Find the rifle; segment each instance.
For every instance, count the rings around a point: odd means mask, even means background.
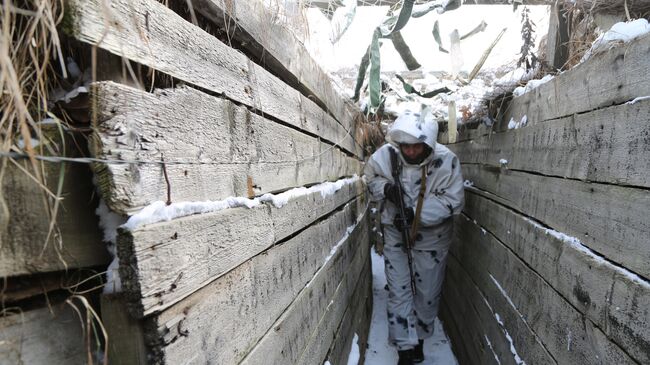
[[[393,179],[399,193],[400,198],[398,202],[398,210],[401,217],[405,220],[405,206],[403,198],[403,190],[400,178],[402,165],[398,159],[396,151],[392,148],[390,148],[390,159]],[[411,250],[412,248],[412,243],[410,235],[405,227],[402,231],[402,236],[406,250],[408,261],[409,271],[411,282],[411,288],[414,298],[416,294],[416,287],[415,277],[413,271],[413,259]]]

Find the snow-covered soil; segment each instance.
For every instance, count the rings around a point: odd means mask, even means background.
[[[385,288],[386,284],[386,280],[384,270],[384,260],[373,249],[371,253],[372,263],[373,287],[373,311],[365,363],[367,365],[393,365],[397,363],[397,353],[395,348],[391,347],[388,343],[387,311],[386,310],[388,292]],[[450,343],[443,329],[440,321],[436,318],[434,333],[433,337],[425,341],[424,346],[425,360],[421,365],[455,365],[457,362],[455,357],[451,350]]]

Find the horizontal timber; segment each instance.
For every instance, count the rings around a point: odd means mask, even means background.
[[[251,208],[233,208],[210,213],[194,215],[139,227],[132,231],[121,228],[118,232],[118,255],[120,259],[120,274],[133,316],[139,317],[163,310],[186,297],[247,260],[304,228],[343,205],[362,193],[362,182],[345,185],[332,196],[323,197],[320,192],[313,193],[292,199],[280,209],[267,204]]]
[[[348,156],[339,149],[294,129],[273,122],[227,100],[208,95],[193,88],[185,87],[157,91],[153,94],[111,82],[103,82],[92,85],[98,100],[99,123],[92,142],[94,154],[98,158],[152,161],[189,161],[185,164],[171,163],[164,168],[159,164],[109,164],[96,166],[99,187],[104,199],[114,212],[133,212],[155,201],[167,199],[167,186],[164,171],[169,179],[172,201],[189,201],[220,200],[230,196],[251,196],[320,182],[360,173],[361,166],[358,160]],[[330,130],[324,127],[321,131],[324,138],[341,141],[346,136],[342,129]]]

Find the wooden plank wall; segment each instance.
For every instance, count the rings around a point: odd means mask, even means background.
[[[649,36],[598,55],[532,91],[514,99],[494,130],[485,129],[462,131],[458,142],[448,146],[457,154],[463,165],[464,178],[474,183],[466,191],[466,208],[457,221],[443,298],[442,315],[461,364],[594,364],[645,364],[650,362],[650,246],[650,100],[633,100],[650,94]],[[519,121],[526,114],[529,124],[523,128],[508,130],[505,126],[511,117]]]
[[[353,107],[335,92],[329,80],[291,32],[278,23],[260,1],[232,2],[208,1],[172,1],[169,8],[154,0],[67,1],[72,37],[174,79],[180,86],[146,91],[114,81],[95,82],[92,88],[97,126],[91,142],[91,152],[99,159],[131,161],[94,165],[99,192],[111,210],[128,216],[157,201],[186,202],[217,201],[232,197],[252,197],[361,175],[363,155],[357,139]],[[266,202],[253,208],[242,207],[186,216],[118,231],[117,246],[123,292],[103,299],[102,312],[109,334],[128,330],[133,341],[115,340],[109,348],[110,363],[203,364],[320,363],[345,364],[355,332],[363,345],[367,338],[371,300],[367,203],[364,184],[358,178],[328,196],[317,192],[292,198],[281,208]],[[179,9],[193,4],[198,23]],[[213,36],[228,31],[228,44]],[[265,62],[256,51],[271,55],[274,62]],[[236,24],[237,31],[229,33],[227,27]]]

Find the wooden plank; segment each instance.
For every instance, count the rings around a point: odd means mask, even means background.
[[[332,196],[324,197],[318,192],[291,199],[282,209],[263,204],[252,209],[244,208],[233,208],[211,213],[188,216],[170,221],[142,226],[130,231],[123,229],[118,232],[118,255],[120,259],[120,276],[133,316],[140,317],[167,308],[252,257],[338,208],[360,194],[363,188],[361,182],[345,185]]]
[[[365,261],[359,262],[355,260],[350,266],[357,275],[346,274],[339,285],[326,310],[313,333],[297,364],[322,364],[327,360],[334,364],[348,364],[348,359],[355,331],[352,325],[354,320],[353,313],[359,313],[358,309],[364,309],[360,297],[364,298],[371,278],[369,254],[360,255]],[[364,241],[358,243],[369,253],[369,247],[366,233]],[[358,271],[352,265],[357,265],[363,268]]]
[[[47,189],[56,195],[60,179],[63,179],[60,204],[56,219],[57,227],[48,240],[48,234],[50,226],[50,214],[46,204],[54,205],[51,197],[46,200],[43,188],[23,171],[32,171],[31,165],[26,159],[14,162],[2,159],[0,164],[7,163],[0,184],[0,277],[7,277],[42,272],[51,272],[83,267],[104,265],[109,262],[108,252],[102,242],[98,219],[94,212],[98,201],[93,198],[94,190],[91,171],[87,165],[78,164],[43,162],[42,174],[46,180]],[[66,150],[68,157],[78,157],[79,153],[73,140],[75,136],[65,133],[65,142],[61,140],[58,130],[43,130],[44,134],[55,142],[60,150]]]
[[[526,115],[529,124],[536,123],[589,111],[625,102],[640,97],[650,95],[650,63],[647,56],[650,51],[650,36],[646,36],[603,53],[592,56],[589,60],[557,76],[552,80],[521,96],[513,99],[504,115],[500,120],[500,130],[507,129],[508,122],[512,118],[517,121]]]
[[[108,336],[108,359],[111,365],[144,365],[149,363],[143,335],[142,323],[128,315],[126,303],[124,299],[119,293],[115,295],[101,295],[101,317]]]
[[[563,364],[585,364],[589,363],[618,364],[632,364],[636,363],[624,351],[609,339],[605,333],[575,308],[535,272],[487,231],[482,231],[480,226],[467,219],[456,220],[455,235],[456,239],[451,249],[454,255],[464,266],[475,283],[487,293],[495,293],[504,297],[508,304],[518,313],[557,362]],[[521,333],[509,329],[511,336],[517,336]],[[526,350],[526,346],[517,346],[517,350],[522,352]],[[500,310],[508,305],[504,304],[498,307],[494,306],[495,311]]]
[[[475,356],[479,357],[477,364],[493,363],[506,364],[519,364],[518,360],[534,364],[556,364],[557,362],[540,342],[536,335],[514,307],[510,305],[506,296],[492,284],[481,286],[472,280],[464,266],[477,264],[473,262],[459,261],[455,256],[449,255],[448,268],[449,280],[447,292],[454,292],[449,303],[452,309],[461,306],[468,306],[464,313],[474,313],[477,323],[472,322],[471,317],[459,316],[457,320],[462,333],[473,328],[477,332],[474,337],[474,351],[479,351]]]
[[[449,146],[463,163],[476,163],[499,166],[500,159],[506,159],[508,168],[576,179],[637,186],[650,187],[650,123],[650,100],[645,100],[629,105],[621,105],[551,121],[501,133],[492,134]]]
[[[481,224],[523,260],[578,310],[585,315],[600,328],[606,329],[607,335],[639,363],[650,363],[650,329],[647,325],[650,321],[650,283],[631,274],[625,270],[595,256],[579,246],[568,243],[551,234],[547,234],[547,230],[517,213],[474,193],[467,193],[465,211],[470,217],[477,217]]]
[[[57,304],[49,308],[42,308],[4,316],[0,317],[0,362],[4,364],[32,364],[37,365],[44,364],[81,364],[86,362],[86,348],[84,342],[84,335],[82,331],[82,321],[68,304]]]
[[[221,364],[237,364],[271,327],[275,320],[282,314],[321,266],[332,248],[346,232],[347,227],[354,224],[357,217],[358,199],[325,220],[310,227],[289,240],[258,255],[158,315],[152,317],[154,325],[148,328],[156,331],[147,335],[155,340],[152,345],[154,356],[161,363],[175,364],[184,362],[202,364],[212,361]]]
[[[359,364],[364,364],[363,360],[368,342],[368,336],[372,313],[372,292],[371,267],[370,260],[367,260],[357,282],[352,299],[351,299],[334,337],[327,356],[327,360],[332,364],[348,364],[351,350],[353,346],[358,346],[360,355],[360,359]],[[354,335],[357,335],[358,340],[357,344],[353,344]]]
[[[357,150],[353,142],[354,130],[347,131],[333,118],[312,101],[280,80],[236,50],[229,47],[199,28],[186,21],[162,4],[152,0],[125,0],[113,1],[105,7],[101,0],[84,1],[72,0],[66,3],[73,37],[77,39],[152,68],[184,81],[213,92],[316,135],[320,135],[322,129],[338,130],[337,134],[348,135],[344,141],[332,140],[331,144],[338,142],[352,154]]]
[[[322,359],[316,360],[320,355],[318,346],[312,348],[316,354],[305,352],[310,340],[310,336],[314,335],[319,322],[333,299],[336,304],[335,294],[345,280],[346,275],[357,277],[362,267],[361,263],[367,261],[368,246],[357,242],[367,242],[367,221],[365,214],[363,219],[336,252],[321,268],[267,333],[243,360],[241,365],[266,363],[273,364],[280,364],[293,363],[315,359],[311,364],[322,363]],[[325,338],[325,352],[331,343]],[[342,288],[338,293],[344,293],[346,289]]]
[[[258,195],[292,187],[301,186],[352,175],[361,171],[360,161],[344,154],[340,150],[291,128],[273,122],[227,100],[211,96],[188,87],[157,91],[153,94],[110,82],[94,84],[94,90],[99,100],[98,112],[100,120],[93,143],[95,156],[104,159],[118,159],[159,162],[163,156],[169,163],[165,168],[170,182],[172,201],[190,201],[219,200],[231,196]],[[97,166],[98,185],[104,199],[113,211],[133,212],[155,201],[168,199],[166,181],[160,164],[109,164]],[[173,161],[186,162],[174,165]]]
[[[468,357],[468,353],[466,349],[466,345],[464,339],[464,335],[461,335],[461,331],[454,319],[453,314],[457,311],[455,305],[453,312],[444,294],[441,299],[441,302],[439,315],[443,328],[449,339],[452,351],[459,365],[460,364],[469,364],[471,363]],[[450,271],[448,267],[446,271]],[[445,290],[443,286],[443,291]]]
[[[277,74],[282,75],[289,84],[299,89],[304,89],[308,97],[315,99],[344,126],[346,130],[354,129],[354,106],[335,90],[329,77],[307,51],[302,42],[297,39],[293,31],[288,28],[261,0],[243,1],[234,2],[223,0],[191,0],[190,4],[194,9],[228,33],[230,38],[243,43],[246,50]]]
[[[650,277],[650,252],[647,248],[647,233],[650,229],[650,224],[647,218],[650,214],[650,195],[646,190],[616,186],[534,175],[522,172],[469,164],[462,166],[464,178],[472,181],[477,188],[484,190],[501,198],[506,205],[538,220],[556,230],[578,238],[587,246],[608,259],[617,263],[646,278]]]

